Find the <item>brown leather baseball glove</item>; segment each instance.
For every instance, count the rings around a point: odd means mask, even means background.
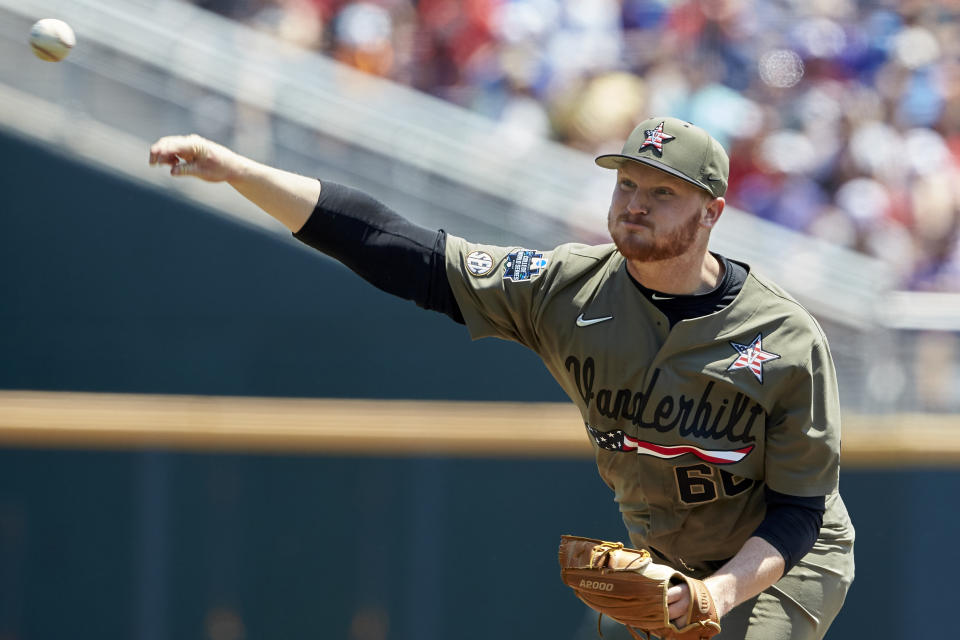
[[[582,601],[592,608],[627,626],[635,638],[634,627],[666,640],[705,640],[719,633],[721,629],[714,600],[702,581],[684,575],[668,566],[653,563],[649,551],[626,548],[622,543],[565,535],[560,538],[559,559],[562,579]],[[686,582],[690,591],[691,603],[677,626],[669,619],[667,599],[668,587]]]

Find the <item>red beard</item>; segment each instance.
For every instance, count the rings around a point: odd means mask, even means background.
[[[619,251],[628,260],[640,262],[653,262],[671,259],[686,253],[696,241],[700,225],[700,214],[699,209],[690,219],[667,236],[657,237],[654,226],[645,224],[643,217],[621,212],[608,226],[611,236]],[[623,219],[645,226],[651,230],[651,237],[618,227],[616,223]]]

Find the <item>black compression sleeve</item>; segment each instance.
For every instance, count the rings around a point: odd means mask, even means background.
[[[766,488],[765,493],[767,512],[765,517],[753,535],[765,540],[778,550],[785,560],[784,575],[805,555],[811,550],[819,535],[825,509],[825,496],[801,497],[779,493]]]
[[[431,231],[410,222],[376,199],[360,191],[324,180],[318,201],[309,219],[293,237],[336,259],[381,290],[415,302],[419,306],[444,313],[462,325],[464,321],[446,275],[445,254],[446,234],[443,230]]]

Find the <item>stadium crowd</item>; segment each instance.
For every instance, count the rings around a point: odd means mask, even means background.
[[[880,258],[894,267],[902,289],[960,292],[960,1],[951,0],[193,0],[196,4],[324,53],[364,71],[394,80],[482,113],[520,131],[545,136],[593,154],[617,150],[634,123],[651,114],[673,114],[705,127],[727,147],[732,158],[729,204],[767,219]]]

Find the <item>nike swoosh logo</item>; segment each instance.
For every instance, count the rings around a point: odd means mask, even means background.
[[[663,296],[656,294],[651,294],[651,299],[656,300],[660,300],[660,301],[673,299],[673,296]]]
[[[584,319],[582,312],[576,320],[576,325],[579,327],[584,327],[592,325],[598,323],[613,319],[613,316],[609,316],[605,317],[590,319]]]

